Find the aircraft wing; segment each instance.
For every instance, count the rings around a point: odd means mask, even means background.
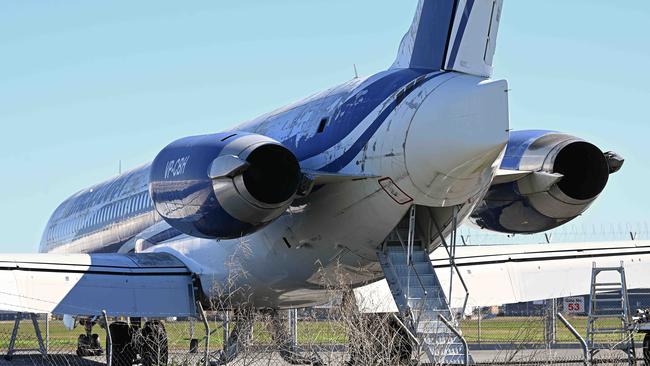
[[[46,254],[0,255],[0,311],[65,314],[88,316],[101,315],[104,309],[110,316],[134,316],[145,317],[192,316],[196,314],[193,276],[183,263],[171,255],[162,253],[145,254],[74,254],[68,255]]]
[[[457,261],[458,267],[469,289],[468,309],[478,306],[489,306],[590,294],[591,270],[595,262],[598,267],[618,267],[623,263],[625,270],[628,289],[643,288],[650,288],[650,241],[627,241],[621,242],[481,246],[461,246],[457,248]],[[397,310],[386,282],[384,280],[356,290],[355,295],[364,312],[392,312]],[[445,250],[437,249],[431,256],[432,263],[444,291],[449,298],[450,269]],[[466,295],[455,272],[453,278],[452,307],[461,308]]]

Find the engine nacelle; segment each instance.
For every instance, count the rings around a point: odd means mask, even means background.
[[[294,154],[280,143],[270,138],[256,134],[232,132],[183,138],[170,144],[159,153],[152,164],[150,180],[150,191],[156,210],[169,225],[188,235],[203,238],[235,238],[250,234],[279,217],[291,205],[302,178],[299,164]]]
[[[624,160],[612,152],[604,153],[591,143],[569,135],[550,131],[513,131],[500,169],[514,171],[528,171],[532,173],[516,181],[493,185],[482,202],[471,215],[472,221],[481,228],[504,233],[537,233],[552,229],[570,221],[586,211],[604,189],[611,174],[619,170]]]

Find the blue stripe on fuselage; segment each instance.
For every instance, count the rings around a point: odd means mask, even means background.
[[[327,127],[323,132],[298,140],[297,134],[281,142],[293,152],[300,161],[319,155],[337,144],[348,135],[374,110],[390,96],[398,90],[417,78],[430,72],[426,70],[403,69],[393,71],[368,85],[353,92],[351,96],[334,111]]]
[[[354,158],[360,152],[370,139],[381,126],[398,105],[398,101],[394,99],[380,114],[373,122],[355,142],[352,146],[348,149],[339,157],[330,163],[320,169],[320,170],[328,172],[337,172],[350,163]],[[420,82],[423,83],[437,77],[446,74],[443,72],[431,75]],[[417,86],[407,91],[404,96],[405,97],[417,89]]]

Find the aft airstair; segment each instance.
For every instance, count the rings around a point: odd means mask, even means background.
[[[426,354],[432,364],[469,364],[469,357],[466,343],[459,332],[456,318],[451,310],[447,299],[429,258],[429,254],[425,250],[420,240],[416,240],[414,235],[415,209],[410,212],[408,228],[398,227],[388,239],[383,249],[378,254],[384,273],[398,308],[406,325],[417,340],[420,351]]]
[[[592,271],[590,301],[587,329],[587,339],[591,359],[601,350],[617,349],[626,352],[630,364],[635,364],[636,357],[634,344],[632,322],[623,264],[619,267],[596,267],[595,262]]]

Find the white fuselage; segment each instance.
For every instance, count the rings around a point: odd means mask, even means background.
[[[363,80],[356,80],[232,129],[260,134],[276,139],[295,152],[303,169],[367,176],[372,178],[327,184],[317,188],[304,200],[297,202],[278,219],[255,233],[234,240],[209,240],[180,235],[148,246],[141,243],[147,238],[171,229],[154,212],[145,210],[134,216],[140,221],[118,220],[109,224],[119,228],[120,242],[110,238],[110,230],[86,230],[84,236],[75,233],[51,246],[46,239],[52,236],[46,231],[41,250],[51,252],[97,252],[110,243],[116,251],[172,252],[199,276],[204,292],[217,297],[235,289],[248,290],[246,299],[259,307],[300,307],[321,303],[326,299],[328,286],[338,284],[358,286],[383,277],[375,252],[413,204],[438,208],[456,206],[460,208],[460,219],[464,219],[487,190],[499,165],[508,137],[507,83],[451,72],[422,73],[406,80],[391,91],[372,89],[374,85],[400,70],[394,70]],[[373,93],[385,93],[386,97],[374,104],[351,125],[333,123],[320,137],[316,127],[325,115],[336,121],[356,105],[373,102]],[[135,193],[146,189],[140,176],[138,183],[130,186]],[[78,213],[76,217],[88,217],[99,210],[90,206],[85,213]],[[103,244],[89,238],[100,234]],[[47,228],[61,225],[53,219]]]

